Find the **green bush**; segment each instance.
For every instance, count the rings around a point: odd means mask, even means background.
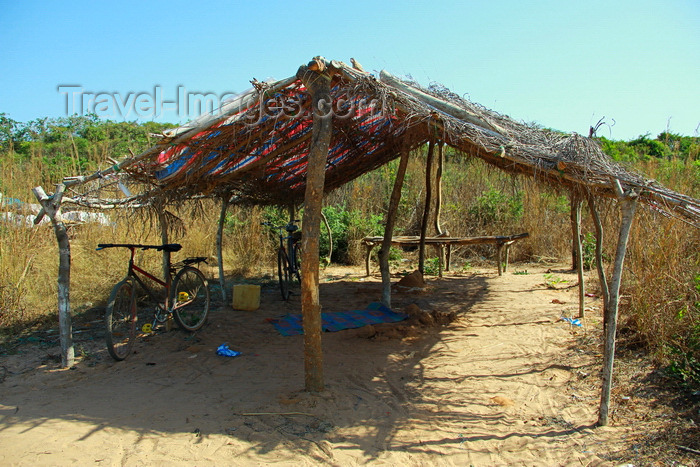
[[[667,367],[668,374],[677,379],[685,386],[694,390],[700,388],[700,325],[695,325],[690,335],[684,338],[679,336],[675,336],[676,343],[667,344],[667,349],[670,361],[670,363]]]
[[[426,258],[424,265],[424,271],[425,275],[431,275],[435,276],[439,275],[440,267],[440,260],[437,256],[432,258]]]
[[[505,194],[498,190],[492,188],[482,193],[483,194],[477,198],[475,203],[468,211],[469,215],[478,223],[482,225],[497,222],[515,221],[521,219],[523,214],[523,199],[522,192],[518,191],[515,195],[511,196]]]
[[[363,213],[358,210],[347,210],[341,207],[331,206],[323,207],[323,212],[327,219],[330,227],[333,238],[333,251],[331,261],[338,263],[349,264],[353,262],[351,248],[353,242],[357,241],[366,236],[373,236],[380,235],[383,231],[382,224],[382,216],[368,213]],[[328,256],[329,246],[328,236],[323,231],[325,230],[322,225],[322,232],[320,238],[320,256]]]
[[[582,247],[583,265],[584,269],[589,270],[595,266],[596,262],[596,241],[595,237],[592,233],[588,232],[584,236],[581,243]]]

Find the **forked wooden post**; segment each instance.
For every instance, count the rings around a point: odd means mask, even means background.
[[[578,289],[579,295],[579,311],[578,318],[585,318],[585,281],[583,267],[583,257],[581,237],[581,209],[582,205],[581,196],[577,193],[572,191],[571,196],[571,221],[573,241],[573,267],[577,270],[579,285]]]
[[[57,218],[65,188],[63,184],[56,185],[56,191],[52,197],[47,196],[42,187],[35,187],[32,191],[42,207],[44,214],[48,215],[53,225],[59,249],[58,288],[58,310],[62,368],[68,368],[73,366],[75,356],[72,335],[72,326],[70,312],[70,285],[71,259],[70,244],[65,224]],[[44,215],[39,214],[33,223],[38,224]]]
[[[301,298],[304,339],[305,387],[308,392],[320,392],[324,390],[323,362],[321,335],[321,308],[319,296],[319,238],[325,178],[325,169],[332,132],[331,98],[330,93],[331,71],[326,68],[325,61],[318,59],[306,66],[300,67],[296,76],[304,83],[312,98],[313,121],[312,140],[308,157],[305,198],[302,232],[302,250],[301,267],[302,283]]]
[[[391,196],[385,224],[384,236],[379,254],[379,261],[383,287],[382,292],[382,302],[386,307],[391,307],[391,281],[388,261],[397,209],[400,201],[402,188],[408,160],[409,153],[409,149],[405,146],[401,148],[401,155]]]
[[[425,201],[420,233],[419,252],[419,263],[418,268],[422,275],[424,273],[425,251],[425,240],[427,233],[427,229],[432,199],[432,185],[431,181],[432,177],[432,163],[435,143],[431,138],[429,144],[426,162],[425,175]]]
[[[610,397],[612,386],[612,379],[616,341],[616,332],[619,302],[619,294],[628,240],[635,212],[637,195],[634,191],[624,194],[619,184],[615,179],[618,194],[621,199],[621,224],[616,252],[612,279],[609,291],[609,297],[604,316],[604,336],[605,340],[604,351],[604,362],[602,376],[602,388],[598,424],[602,426],[608,425],[608,415],[610,404]]]

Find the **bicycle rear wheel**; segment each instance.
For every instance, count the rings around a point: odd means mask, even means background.
[[[114,360],[120,361],[125,359],[131,351],[135,342],[136,336],[137,307],[136,304],[136,286],[130,281],[126,279],[117,284],[113,289],[110,295],[106,309],[105,319],[106,329],[106,338],[107,350]]]
[[[287,256],[284,250],[280,248],[278,251],[278,274],[281,293],[283,300],[288,300],[290,295],[290,272],[289,261]]]
[[[187,266],[180,270],[175,277],[172,287],[172,293],[170,301],[173,305],[173,312],[175,320],[182,329],[193,332],[201,328],[204,324],[208,314],[210,303],[210,295],[204,275],[197,269],[191,266]]]

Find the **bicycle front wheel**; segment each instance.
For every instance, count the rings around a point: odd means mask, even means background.
[[[110,295],[106,309],[105,319],[106,329],[106,339],[107,349],[112,358],[118,361],[124,360],[128,356],[132,349],[136,338],[136,325],[137,317],[136,294],[135,284],[130,281],[125,279],[117,284],[113,289]]]
[[[290,295],[290,274],[289,261],[287,255],[283,249],[278,249],[278,275],[281,293],[283,300],[288,300]]]
[[[202,273],[197,269],[189,266],[180,270],[177,274],[173,282],[172,289],[172,293],[170,301],[173,305],[173,312],[175,320],[182,329],[193,332],[201,328],[204,324],[208,314],[210,303],[210,294],[207,286],[207,282]]]

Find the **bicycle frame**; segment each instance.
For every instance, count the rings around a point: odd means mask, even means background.
[[[295,223],[299,220],[291,220],[288,224],[280,226],[274,226],[267,222],[261,224],[272,228],[278,230],[279,244],[277,256],[278,262],[278,276],[283,300],[288,300],[290,293],[289,287],[290,279],[295,275],[297,279],[301,283],[300,270],[298,266],[298,260],[297,256],[298,252],[299,235],[294,235],[298,231],[298,227]]]
[[[160,308],[167,313],[172,313],[169,304],[169,299],[172,282],[172,275],[170,272],[164,281],[138,266],[134,263],[134,259],[136,247],[130,246],[130,257],[127,276],[134,279],[156,304],[156,306]],[[163,304],[161,304],[159,299],[151,289],[137,274],[137,273],[142,275],[164,287],[166,294],[165,300]]]
[[[150,248],[162,249],[164,247],[169,246],[176,249],[169,251],[178,251],[181,246],[177,244],[160,246],[156,245],[110,244],[99,245],[99,249],[109,247],[124,247],[130,249],[130,257],[126,277],[130,278],[140,286],[156,304],[156,315],[153,323],[153,327],[157,321],[162,321],[168,318],[159,313],[170,315],[177,309],[185,306],[191,303],[191,300],[175,300],[171,306],[170,302],[173,276],[176,271],[171,265],[169,272],[164,280],[159,278],[135,264],[134,260],[136,249],[145,247]],[[138,274],[153,281],[164,288],[165,292],[165,298],[162,303],[159,298]],[[189,258],[183,261],[185,266],[205,260],[205,258]]]
[[[293,233],[288,231],[289,234],[285,236],[280,232],[280,248],[284,250],[287,255],[289,262],[290,274],[294,274],[298,273],[296,257],[297,253],[297,248],[294,247],[299,241],[291,234]],[[284,242],[286,239],[286,248]]]

